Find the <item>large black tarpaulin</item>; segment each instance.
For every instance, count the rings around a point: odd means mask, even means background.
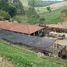
[[[55,39],[51,39],[46,37],[40,37],[27,35],[19,33],[12,32],[3,30],[0,30],[0,39],[4,39],[13,43],[17,43],[26,44],[28,46],[34,47],[42,49],[45,49],[52,45],[55,41]]]

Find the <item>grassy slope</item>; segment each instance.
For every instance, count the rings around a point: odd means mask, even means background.
[[[24,16],[15,16],[17,17],[13,18],[19,22],[24,23],[41,23],[41,22],[45,24],[55,24],[61,22],[63,22],[63,19],[60,11],[58,10],[54,11],[50,12],[52,13],[46,12],[44,12],[39,14],[41,18],[44,18],[46,20],[41,21],[37,18],[35,18]]]
[[[45,7],[35,7],[36,12],[41,16],[39,17],[46,19],[42,21],[38,20],[40,19],[38,18],[39,19],[30,17],[24,16],[17,16],[13,19],[15,19],[20,22],[23,23],[41,23],[41,22],[45,24],[55,24],[60,22],[64,22],[63,21],[62,15],[60,9],[63,9],[65,6],[63,4],[64,7],[60,6],[62,7],[58,7],[59,9],[60,10],[55,10],[50,13],[48,12],[47,11]],[[25,1],[24,0],[24,2],[25,2]],[[60,4],[60,3],[59,2],[59,4]]]
[[[54,11],[50,12],[52,13],[44,13],[46,14],[42,13],[41,16],[45,18],[45,19],[44,23],[47,24],[45,23],[50,24],[56,24],[60,22],[63,22],[63,20],[61,12],[58,10]]]
[[[34,63],[35,67],[62,67],[60,66],[66,67],[66,65],[67,61],[65,61],[60,59],[58,60],[57,58],[53,58],[45,57],[47,56],[41,57],[37,56],[37,54],[35,52],[31,51],[25,47],[21,47],[8,43],[4,41],[0,40],[0,56],[3,56],[13,63],[15,66],[16,67],[31,67],[32,63],[33,65]]]

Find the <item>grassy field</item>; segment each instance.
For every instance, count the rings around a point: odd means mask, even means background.
[[[63,2],[61,3],[55,4],[56,6],[53,6],[54,4],[52,5],[51,6],[52,12],[49,13],[46,8],[47,7],[35,7],[35,10],[40,17],[41,18],[37,17],[39,18],[29,16],[29,17],[25,15],[24,16],[20,15],[21,16],[16,16],[15,15],[14,20],[18,20],[16,21],[23,23],[28,23],[37,24],[35,23],[40,24],[56,24],[62,22],[63,22],[63,17],[61,11],[62,9],[67,8],[67,3],[66,5],[67,2]],[[59,8],[58,6],[59,4]],[[63,4],[64,4],[64,5],[63,6]],[[56,7],[56,8],[55,9],[55,7]]]
[[[29,23],[36,24],[34,23],[42,24],[40,23],[47,24],[55,24],[61,22],[63,22],[63,20],[61,12],[58,10],[54,11],[50,12],[52,13],[42,11],[42,13],[39,13],[40,18],[30,17],[24,16],[15,16],[17,17],[13,18],[19,22],[24,23]],[[40,20],[41,19],[39,18],[43,19],[45,20]]]
[[[49,13],[47,10],[43,9],[41,12],[41,10],[39,11],[37,10],[38,15],[39,13],[40,18],[38,17],[39,18],[33,17],[29,17],[25,15],[26,16],[18,15],[20,16],[16,16],[15,15],[14,20],[16,20],[21,23],[26,23],[39,24],[56,24],[62,22],[63,22],[63,17],[61,11],[61,9],[57,10],[55,10]],[[40,20],[40,19],[44,19],[45,20]]]
[[[31,17],[25,16],[27,15],[23,16],[19,15],[18,16],[14,16],[16,17],[12,18],[20,23],[27,23],[34,24],[39,23],[40,19],[39,21],[39,18]]]
[[[28,23],[37,24],[35,23],[40,24],[56,24],[64,21],[63,18],[62,13],[61,15],[61,10],[66,7],[67,9],[67,1],[65,2],[58,3],[50,5],[49,5],[51,8],[52,12],[49,13],[46,8],[47,7],[35,7],[35,9],[36,13],[41,17],[35,18],[37,17],[26,16],[26,13],[24,16],[20,15],[15,16],[13,19],[16,20],[21,23]],[[25,6],[29,5],[28,4],[28,2],[27,0],[22,0],[24,1],[20,0],[23,4],[24,3]],[[27,5],[25,5],[26,2],[27,4]],[[30,11],[29,13],[31,13]]]
[[[52,11],[51,13],[47,13],[44,15],[45,14],[40,15],[45,18],[45,19],[44,23],[47,24],[56,24],[60,22],[64,22],[63,21],[62,15],[60,11],[56,10],[57,11]]]
[[[15,67],[33,67],[33,65],[36,67],[66,67],[67,65],[67,61],[65,61],[59,58],[51,58],[44,56],[42,57],[38,56],[36,52],[30,50],[26,47],[21,47],[17,45],[17,46],[9,43],[2,40],[0,40],[0,56],[4,57],[8,59],[8,61],[11,61],[14,66]]]
[[[59,7],[57,6],[58,9],[55,10],[53,10],[54,8],[52,5],[53,9],[51,8],[52,9],[52,12],[49,13],[47,10],[46,7],[35,7],[35,10],[40,17],[37,18],[36,17],[31,17],[31,16],[24,15],[23,17],[22,15],[16,16],[14,17],[14,20],[17,20],[18,22],[21,22],[21,23],[32,23],[32,24],[36,24],[37,23],[37,24],[56,24],[64,21],[63,18],[61,11],[63,8],[67,8],[67,6],[65,6],[64,5]],[[67,5],[67,4],[66,4],[67,2],[66,3],[64,1],[65,5]],[[29,12],[29,13],[31,13]],[[58,4],[59,5],[59,4]],[[61,4],[62,5],[62,4]]]

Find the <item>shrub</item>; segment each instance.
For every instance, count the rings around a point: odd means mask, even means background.
[[[30,8],[26,11],[26,15],[29,17],[34,17],[38,18],[39,16],[36,11],[33,7],[28,7]]]
[[[50,13],[51,11],[51,7],[48,6],[47,9]]]
[[[9,13],[5,11],[1,10],[0,11],[0,16],[6,18],[4,19],[9,19],[10,17]]]

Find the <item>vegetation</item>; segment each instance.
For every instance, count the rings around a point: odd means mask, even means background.
[[[62,24],[63,20],[62,16],[61,11],[55,10],[57,11],[53,11],[50,13],[44,15],[46,16],[44,16],[46,20],[45,21],[46,23],[51,24],[56,24],[60,22],[61,22]]]
[[[2,10],[7,11],[9,7],[9,5],[6,0],[6,3],[4,0],[0,0],[0,10]]]
[[[8,12],[12,18],[13,17],[16,15],[16,11],[17,11],[15,7],[11,6],[8,10]]]
[[[10,14],[9,16],[8,12],[1,10],[0,11],[0,16],[6,18],[4,19],[9,19],[10,18]]]
[[[20,0],[13,0],[13,3],[11,4],[11,1],[9,4],[14,5],[15,6],[17,10],[17,14],[20,15],[24,15],[25,14],[24,7]]]
[[[47,8],[48,12],[51,12],[51,7],[48,6]]]
[[[3,11],[7,12],[11,17],[15,17],[14,16],[21,13],[22,14],[24,14],[24,10],[22,5],[20,1],[18,0],[15,1],[15,0],[12,2],[13,1],[4,0],[0,0],[0,10]],[[1,14],[2,14],[2,13],[1,12]]]
[[[40,0],[33,0],[29,0],[29,4],[30,2],[31,1],[31,5],[32,4],[29,8],[24,10],[24,8],[23,3],[19,0],[13,0],[13,3],[11,0],[7,1],[9,0],[6,0],[6,3],[5,0],[0,0],[1,1],[0,4],[0,10],[7,12],[12,18],[13,16],[13,20],[15,20],[22,23],[28,23],[37,24],[35,23],[39,24],[43,23],[41,24],[55,24],[59,22],[62,22],[63,20],[61,14],[62,13],[58,10],[54,11],[52,11],[50,7],[44,8],[46,7],[41,8],[43,7],[39,8],[41,7],[35,7],[35,3],[40,2],[42,1]],[[3,4],[4,4],[4,5],[3,6]],[[1,15],[2,15],[2,14],[1,13]],[[7,16],[8,16],[8,15],[7,14]]]
[[[57,24],[58,22],[62,22],[63,20],[62,18],[61,11],[60,10],[51,11],[51,8],[50,7],[44,8],[43,9],[40,7],[39,6],[44,6],[44,2],[43,5],[41,4],[43,3],[39,0],[29,0],[31,1],[29,9],[24,10],[24,6],[23,5],[20,1],[21,0],[13,0],[13,2],[10,0],[11,1],[5,0],[0,0],[0,16],[4,17],[8,19],[11,18],[19,22],[20,23],[26,23],[37,24],[35,23],[42,24]],[[8,59],[10,61],[16,66],[14,67],[33,67],[31,66],[40,67],[66,67],[67,65],[67,61],[65,61],[59,58],[55,58],[43,56],[40,57],[37,53],[33,51],[28,49],[27,47],[21,46],[21,47],[17,45],[12,44],[8,42],[1,40],[0,41],[0,56],[4,57]],[[65,12],[66,14],[67,11],[65,10],[63,11],[62,12]],[[37,4],[35,3],[40,2]],[[39,7],[34,7],[37,6]]]
[[[12,18],[20,23],[27,23],[34,24],[39,23],[40,19],[38,18],[29,16],[29,17],[25,15],[26,16],[19,15]]]
[[[48,7],[35,7],[35,2],[37,2],[38,3],[38,1],[40,2],[40,0],[28,0],[31,1],[32,6],[25,12],[25,16],[19,15],[14,17],[15,20],[17,20],[17,21],[21,21],[21,23],[24,23],[25,22],[25,23],[32,23],[33,24],[37,23],[37,24],[56,24],[60,22],[63,22],[62,13],[61,13],[61,9],[59,8],[59,10],[52,11],[52,9],[49,6]],[[34,7],[34,9],[31,8]],[[65,8],[63,7],[62,9]],[[23,18],[21,19],[21,18]],[[23,20],[22,20],[23,19]]]
[[[2,40],[0,40],[0,56],[4,57],[8,59],[8,61],[11,61],[15,66],[16,67],[33,67],[31,66],[40,67],[62,67],[60,66],[66,67],[67,65],[67,61],[65,61],[59,58],[51,58],[44,56],[40,56],[35,52],[30,50],[26,47],[22,46],[24,47],[17,46],[19,45],[14,45],[10,43],[6,42]],[[59,59],[59,60],[58,61],[58,59]]]
[[[26,22],[24,23],[29,23],[36,24],[34,23],[41,24],[56,24],[60,22],[63,22],[63,20],[62,16],[61,11],[55,10],[57,11],[51,11],[50,13],[48,12],[44,12],[40,14],[39,12],[39,17],[33,17],[29,16],[29,18],[26,14],[26,16],[18,16],[14,17],[14,19],[21,22],[22,23]]]

